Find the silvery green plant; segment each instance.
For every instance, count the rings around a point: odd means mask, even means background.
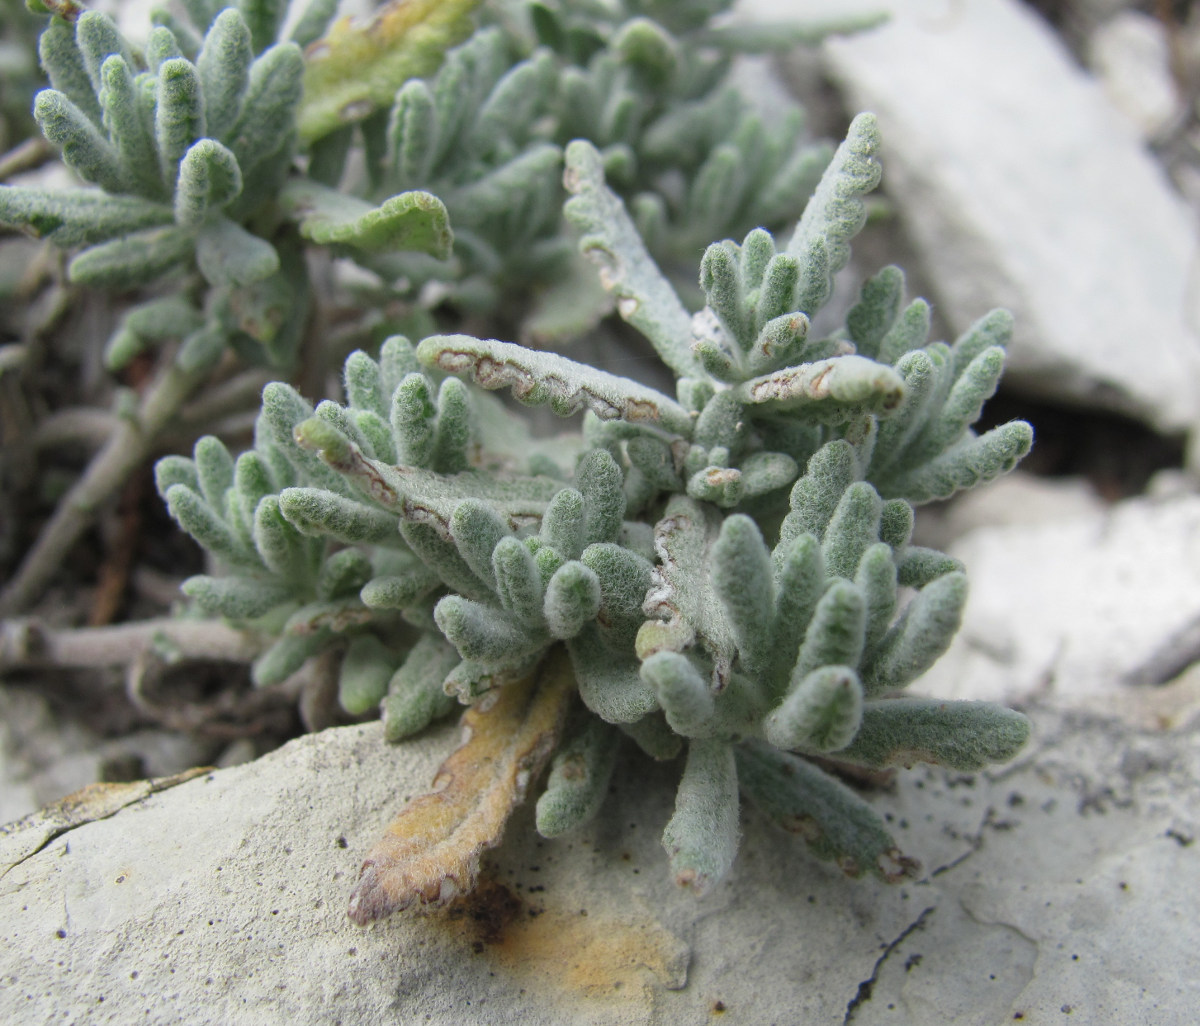
[[[785,101],[771,126],[728,77],[734,55],[763,48],[766,35],[752,39],[706,27],[713,16],[732,5],[725,3],[663,9],[664,24],[645,16],[640,4],[617,4],[579,22],[574,6],[559,10],[540,4],[509,5],[507,18],[485,7],[496,22],[450,53],[436,76],[405,82],[388,114],[363,121],[368,198],[424,189],[445,200],[455,227],[454,259],[440,262],[401,254],[379,255],[364,261],[387,282],[403,281],[409,287],[437,281],[433,295],[470,310],[492,310],[517,290],[544,292],[522,327],[523,336],[543,342],[579,335],[605,312],[603,294],[573,260],[574,243],[561,221],[562,148],[572,139],[587,138],[601,150],[610,184],[628,201],[650,250],[670,268],[715,237],[756,224],[776,225],[795,221],[831,153],[827,146],[808,141],[802,109]],[[331,187],[342,178],[349,131],[328,137],[315,148],[310,172]],[[771,40],[776,49],[838,29],[856,27],[849,22],[806,30],[781,29]]]
[[[582,140],[566,148],[567,214],[624,320],[643,334],[677,379],[675,397],[555,354],[459,334],[387,341],[376,360],[356,352],[345,365],[346,402],[310,406],[285,385],[268,387],[253,451],[237,459],[206,439],[191,459],[160,463],[159,484],[177,521],[226,566],[226,575],[194,578],[186,587],[201,606],[280,637],[255,668],[261,680],[276,680],[319,650],[340,654],[343,702],[356,713],[380,703],[391,739],[416,731],[458,702],[486,705],[564,654],[582,715],[558,743],[536,812],[539,832],[554,837],[585,825],[604,799],[623,736],[657,759],[685,755],[678,797],[662,838],[677,882],[702,892],[728,873],[736,854],[742,796],[847,873],[895,881],[917,873],[872,808],[826,770],[831,763],[874,770],[926,761],[970,772],[1013,757],[1029,734],[1024,717],[987,703],[930,701],[901,695],[950,645],[966,599],[966,575],[957,560],[912,544],[913,504],[948,495],[1011,469],[1032,443],[1030,426],[1016,421],[977,437],[972,428],[1001,374],[1010,319],[999,311],[985,316],[951,345],[928,342],[929,310],[920,300],[905,304],[903,275],[890,267],[867,282],[840,331],[810,339],[809,327],[865,218],[862,197],[879,182],[875,118],[860,114],[823,177],[797,228],[782,247],[764,230],[707,248],[699,279],[709,304],[692,317],[655,263],[619,197],[605,183],[602,153]],[[465,885],[461,878],[406,894],[384,888],[381,857],[370,857],[351,912],[360,922],[418,900],[437,903]],[[465,382],[565,416],[586,413],[581,437],[563,436],[548,455],[515,418]]]
[[[93,188],[55,192],[33,187],[0,188],[0,218],[66,247],[83,248],[71,260],[67,273],[73,283],[119,290],[145,285],[172,273],[199,272],[182,289],[132,309],[110,341],[105,362],[116,370],[149,344],[170,338],[183,339],[176,358],[183,371],[206,370],[230,344],[252,358],[282,367],[290,365],[305,322],[309,283],[296,236],[274,206],[292,170],[305,67],[301,45],[313,41],[333,12],[332,4],[314,4],[313,17],[302,19],[292,40],[273,42],[285,5],[244,1],[230,7],[193,0],[187,7],[203,35],[164,13],[150,35],[142,53],[137,52],[106,15],[73,7],[51,21],[39,41],[39,56],[53,86],[36,95],[33,114],[47,139],[61,150],[64,163]],[[389,247],[411,243],[439,254],[450,243],[444,210],[432,197],[408,197],[384,210],[340,210],[334,219],[350,241],[370,249],[385,226]],[[328,211],[292,203],[301,236],[322,242],[330,233]],[[409,234],[395,224],[407,214]]]

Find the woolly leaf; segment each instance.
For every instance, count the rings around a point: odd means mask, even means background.
[[[918,503],[947,498],[960,490],[977,486],[1010,471],[1031,450],[1034,430],[1025,421],[1012,421],[977,437],[971,435],[936,458],[921,466],[888,476],[879,482],[881,494],[902,496],[911,502]]]
[[[426,366],[471,379],[485,389],[511,388],[515,399],[528,406],[548,405],[558,415],[567,416],[586,408],[603,420],[621,419],[633,423],[659,427],[685,436],[690,431],[691,419],[683,408],[664,395],[630,380],[587,367],[551,353],[537,352],[512,344],[493,340],[478,340],[465,335],[434,335],[424,340],[417,349],[418,358]]]
[[[853,739],[861,722],[863,706],[863,690],[856,673],[849,666],[823,665],[804,676],[783,701],[763,722],[765,738],[775,747],[786,750],[807,750],[821,752],[832,752],[845,747]]]
[[[214,139],[201,139],[186,152],[180,162],[175,194],[175,219],[180,225],[193,226],[201,224],[212,211],[218,210],[233,200],[242,190],[241,170],[232,152]],[[277,257],[268,273],[274,273],[278,266]],[[269,245],[257,240],[262,245]]]
[[[772,628],[775,598],[769,554],[758,527],[750,517],[735,515],[725,519],[711,553],[712,577],[713,585],[723,604],[728,622],[737,646],[743,670],[755,675],[768,664],[773,649]]]
[[[283,636],[254,662],[251,668],[251,679],[257,687],[264,688],[279,684],[298,671],[310,657],[320,652],[329,642],[328,632],[318,632],[310,634]]]
[[[236,621],[252,620],[279,606],[287,604],[292,598],[291,589],[285,584],[240,576],[218,577],[199,575],[186,579],[181,586],[184,593],[194,600],[202,611],[211,616],[223,616]]]
[[[302,139],[306,144],[348,123],[356,122],[391,104],[399,87],[409,79],[426,77],[436,69],[446,50],[466,37],[472,30],[471,16],[479,0],[394,0],[379,10],[369,21],[358,25],[345,18],[333,24],[325,37],[310,46],[304,80],[304,102],[296,118]]]
[[[19,186],[0,186],[0,222],[17,226],[34,237],[47,239],[61,247],[95,244],[153,227],[171,224],[172,212],[169,206],[130,196],[111,196],[99,190],[80,189],[58,192]]]
[[[663,842],[677,884],[701,895],[722,879],[732,865],[739,842],[737,774],[733,748],[722,741],[696,739],[689,743],[687,760],[677,795],[674,813],[664,830]]]
[[[247,182],[254,180],[274,155],[289,148],[294,133],[295,111],[300,101],[305,63],[299,47],[291,43],[281,43],[269,48],[251,65],[248,85],[242,100],[241,114],[223,139],[236,156]]]
[[[854,740],[837,754],[838,760],[874,768],[896,765],[909,767],[921,761],[965,772],[979,771],[990,764],[1011,760],[1029,739],[1029,720],[1021,714],[986,702],[946,702],[933,699],[905,699],[865,703],[861,728]]]
[[[676,733],[687,737],[708,736],[710,723],[715,711],[715,701],[708,682],[685,656],[677,652],[659,651],[649,656],[641,665],[641,677],[654,691],[670,726]]]
[[[834,861],[847,876],[858,877],[867,871],[892,884],[919,875],[920,864],[900,852],[879,815],[854,792],[807,761],[752,740],[736,748],[738,783],[745,796],[770,820],[785,831],[802,836],[811,854],[820,859]]]
[[[399,543],[395,516],[351,499],[317,488],[286,488],[279,494],[279,504],[284,516],[302,533],[313,536],[324,536],[346,543],[395,545]]]
[[[924,587],[906,608],[900,619],[887,633],[863,674],[868,696],[890,689],[903,687],[926,671],[947,649],[961,623],[962,612],[967,598],[967,579],[961,572],[952,572],[939,577]]]
[[[536,804],[536,828],[543,837],[552,838],[571,832],[585,825],[595,816],[606,797],[610,778],[615,767],[620,734],[601,721],[589,718],[584,727],[566,739],[554,757],[545,790]]]
[[[38,40],[39,63],[46,72],[52,87],[64,95],[97,126],[101,125],[102,115],[95,90],[82,54],[77,46],[74,27],[65,20],[54,17]]]
[[[382,705],[385,738],[393,743],[421,731],[432,721],[448,714],[458,703],[445,690],[442,684],[459,661],[458,653],[446,640],[434,633],[423,633],[389,681]]]
[[[600,579],[595,572],[579,562],[573,560],[564,564],[555,571],[546,585],[543,606],[545,621],[552,637],[563,639],[572,638],[581,631],[584,624],[596,617],[601,607],[602,592]]]
[[[280,195],[284,208],[297,222],[302,236],[320,244],[346,246],[364,253],[389,252],[397,250],[423,252],[442,260],[450,255],[453,238],[446,209],[438,198],[427,192],[407,192],[391,197],[378,207],[305,179],[293,179]]]
[[[205,221],[196,238],[196,258],[198,266],[210,284],[220,287],[243,286],[263,281],[279,270],[279,257],[274,247],[268,242],[252,234],[229,218],[218,216]],[[181,181],[184,173],[181,167]]]
[[[354,716],[362,715],[377,708],[387,692],[389,683],[396,669],[397,658],[395,653],[389,649],[375,636],[368,634],[353,639],[343,657],[338,678],[338,702],[346,712]]]
[[[764,406],[769,413],[797,413],[830,423],[843,423],[861,413],[884,413],[895,408],[903,397],[903,380],[888,367],[859,356],[842,356],[786,369],[744,382],[734,389],[734,394],[741,402]]]
[[[68,279],[74,283],[120,290],[141,286],[190,259],[193,251],[193,241],[190,233],[178,227],[166,227],[135,232],[84,250],[71,261],[68,267]]]
[[[199,75],[194,64],[183,58],[174,58],[164,62],[158,71],[155,113],[155,134],[160,170],[164,180],[172,181],[176,178],[178,165],[185,152],[206,133],[203,91]]]
[[[165,198],[167,191],[156,166],[155,145],[149,130],[138,87],[128,65],[118,53],[105,59],[100,69],[101,88],[99,98],[103,113],[104,124],[111,142],[126,172],[131,175],[141,192],[155,198]]]
[[[703,373],[689,350],[690,318],[679,299],[646,250],[621,201],[605,186],[601,156],[591,144],[579,139],[566,147],[564,184],[573,197],[563,209],[567,218],[582,235],[579,249],[599,266],[602,284],[615,297],[620,315],[647,337],[665,363],[681,377],[701,377]]]
[[[865,598],[857,587],[848,581],[838,580],[826,589],[816,607],[791,675],[792,687],[798,687],[811,672],[825,665],[857,666],[865,644],[866,612]]]
[[[99,186],[107,192],[120,193],[131,191],[132,182],[116,151],[91,119],[65,95],[53,89],[46,89],[38,93],[34,102],[33,114],[46,139],[61,149],[63,161],[82,178]]]
[[[254,48],[251,41],[251,30],[241,12],[234,8],[227,8],[219,13],[209,28],[196,62],[197,69],[203,89],[208,134],[215,139],[222,139],[236,122],[241,113],[243,100],[249,81],[249,71],[254,58]]]
[[[840,145],[788,243],[787,252],[800,260],[803,267],[819,252],[823,270],[818,279],[801,283],[794,307],[810,315],[824,304],[832,291],[832,275],[846,265],[849,258],[849,241],[861,229],[866,217],[862,196],[875,188],[880,178],[880,167],[875,157],[881,143],[874,114],[859,114],[850,125],[845,141]]]

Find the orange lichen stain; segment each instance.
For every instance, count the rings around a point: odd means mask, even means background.
[[[577,909],[560,909],[521,899],[500,882],[491,881],[446,909],[442,920],[474,950],[511,975],[525,977],[521,983],[576,997],[604,1000],[651,1001],[655,984],[672,990],[684,987],[689,953],[686,945],[656,920],[631,916],[615,918]]]

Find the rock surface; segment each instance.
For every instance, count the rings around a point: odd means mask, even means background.
[[[818,0],[805,6],[804,17],[887,9],[892,18],[879,29],[829,40],[825,48],[830,68],[853,109],[877,113],[884,139],[884,190],[893,198],[933,283],[938,310],[956,332],[993,307],[1008,307],[1017,319],[1006,384],[1052,399],[1121,411],[1166,431],[1187,430],[1200,419],[1200,319],[1193,273],[1197,251],[1194,216],[1144,146],[1137,129],[1111,104],[1099,82],[1075,64],[1047,24],[1019,0],[858,0],[834,4]],[[743,15],[759,19],[796,17],[795,5],[777,0],[743,0]]]
[[[1186,495],[1159,500],[1133,499],[1094,512],[1035,523],[982,527],[967,532],[947,550],[966,564],[971,591],[961,630],[947,653],[914,688],[940,697],[981,699],[1010,703],[1039,699],[1061,708],[1094,710],[1102,708],[1142,723],[1164,716],[1173,723],[1200,706],[1200,674],[1171,690],[1158,687],[1180,674],[1200,653],[1200,496]]]
[[[1200,992],[1193,955],[1200,941],[1200,902],[1194,889],[1169,883],[1197,878],[1200,822],[1200,748],[1195,731],[1161,734],[1043,709],[1034,711],[1035,742],[1013,767],[969,777],[922,769],[901,775],[893,793],[875,793],[902,847],[927,867],[921,881],[900,887],[847,879],[747,811],[741,854],[730,877],[700,902],[671,884],[657,837],[670,809],[676,766],[656,766],[631,755],[598,822],[581,835],[552,842],[536,838],[528,813],[517,815],[478,892],[448,915],[394,918],[363,931],[346,919],[346,901],[363,853],[406,797],[423,790],[453,740],[448,729],[395,748],[381,742],[379,725],[333,729],[301,739],[252,764],[149,784],[97,787],[0,834],[0,1019],[11,1022],[146,1023],[655,1024],[698,1023],[935,1023],[1059,1022],[1068,1006],[1075,1022],[1192,1023]]]

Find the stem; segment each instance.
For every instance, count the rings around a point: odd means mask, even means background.
[[[27,608],[42,592],[71,549],[94,520],[98,509],[124,482],[148,455],[164,426],[173,418],[181,404],[199,380],[199,375],[180,370],[171,360],[162,368],[144,395],[136,418],[121,420],[81,477],[62,499],[11,582],[0,594],[0,615],[11,615]]]
[[[82,668],[130,664],[152,645],[160,644],[170,649],[173,657],[249,662],[263,650],[264,642],[253,633],[236,629],[219,621],[160,618],[128,624],[93,628],[48,628],[34,620],[12,620],[0,626],[0,672],[43,667]]]
[[[13,176],[37,168],[56,155],[56,150],[43,137],[34,137],[26,140],[0,157],[0,181],[4,181]]]

